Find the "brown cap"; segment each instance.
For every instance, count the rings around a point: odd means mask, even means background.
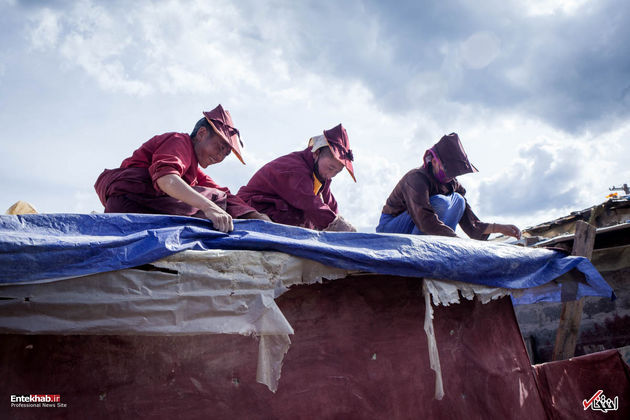
[[[443,165],[445,174],[447,178],[454,178],[460,175],[479,171],[469,161],[466,153],[464,150],[460,140],[456,133],[452,133],[444,136],[431,148],[436,153]]]

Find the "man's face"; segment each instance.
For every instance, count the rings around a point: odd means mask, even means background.
[[[231,152],[231,148],[228,143],[210,129],[209,130],[202,126],[199,130],[196,136],[196,140],[194,143],[194,148],[197,159],[200,165],[204,168],[206,168],[210,165],[222,162]]]
[[[448,178],[443,174],[445,173],[444,168],[440,160],[433,158],[432,161],[432,165],[434,176],[439,180],[444,183],[448,183],[448,182],[452,181],[453,178]],[[439,173],[441,172],[442,174]]]
[[[339,161],[329,154],[319,153],[317,160],[317,172],[319,176],[323,182],[327,181],[331,179],[335,176],[343,169],[344,165]]]

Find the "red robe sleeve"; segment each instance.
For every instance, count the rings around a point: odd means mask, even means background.
[[[167,141],[162,142],[158,148],[153,152],[151,164],[149,167],[149,171],[154,187],[157,191],[161,191],[156,181],[163,176],[170,174],[174,174],[184,178],[184,175],[193,162],[196,166],[196,158],[194,155],[194,151],[190,146],[186,138],[173,136]]]

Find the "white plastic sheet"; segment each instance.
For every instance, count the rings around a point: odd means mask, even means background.
[[[156,270],[129,269],[40,284],[14,285],[0,286],[0,332],[34,334],[91,334],[152,335],[205,334],[212,333],[253,335],[259,337],[259,351],[257,380],[276,392],[283,358],[290,345],[289,334],[293,334],[293,329],[273,300],[293,285],[318,282],[325,278],[331,280],[346,277],[349,271],[325,266],[319,263],[277,252],[235,251],[214,250],[210,251],[186,251],[152,263]]]

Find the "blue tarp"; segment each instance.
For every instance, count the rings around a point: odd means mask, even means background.
[[[34,214],[36,215],[0,216],[0,284],[42,282],[133,267],[151,262],[179,251],[216,249],[235,250],[260,250],[277,251],[314,260],[333,267],[383,274],[453,280],[514,289],[525,289],[548,284],[574,267],[585,275],[586,282],[578,285],[577,297],[588,296],[614,297],[612,290],[587,258],[566,256],[557,251],[457,238],[368,233],[321,232],[255,220],[234,220],[235,230],[229,234],[213,231],[211,221],[179,216],[131,214]],[[544,297],[535,300],[560,301],[560,286],[549,289]]]

